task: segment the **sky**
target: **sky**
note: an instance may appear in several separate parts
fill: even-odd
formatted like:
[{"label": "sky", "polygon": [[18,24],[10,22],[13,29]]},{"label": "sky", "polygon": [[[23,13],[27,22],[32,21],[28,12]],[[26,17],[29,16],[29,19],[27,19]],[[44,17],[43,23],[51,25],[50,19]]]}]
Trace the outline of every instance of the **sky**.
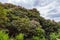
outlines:
[{"label": "sky", "polygon": [[10,3],[22,6],[23,7],[30,9],[31,8],[35,8],[40,12],[41,16],[45,18],[45,19],[49,19],[57,21],[57,22],[60,21],[60,0],[0,0],[0,2],[5,3]]}]

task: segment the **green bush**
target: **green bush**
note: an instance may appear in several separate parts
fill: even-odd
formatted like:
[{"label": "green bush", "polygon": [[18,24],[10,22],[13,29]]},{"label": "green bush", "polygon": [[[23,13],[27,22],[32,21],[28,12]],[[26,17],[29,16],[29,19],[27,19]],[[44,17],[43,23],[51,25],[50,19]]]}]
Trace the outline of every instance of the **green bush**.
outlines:
[{"label": "green bush", "polygon": [[36,36],[33,36],[33,40],[40,40],[40,38]]},{"label": "green bush", "polygon": [[21,33],[15,37],[15,40],[24,40],[24,35],[25,34]]},{"label": "green bush", "polygon": [[60,39],[60,30],[57,35],[57,38]]},{"label": "green bush", "polygon": [[[8,4],[8,3],[2,4],[2,3],[0,3],[0,29],[5,29],[8,30],[8,34],[7,35],[5,31],[0,31],[0,40],[45,40],[48,39],[49,40],[50,39],[50,40],[56,40],[56,39],[60,39],[60,22],[55,22],[55,21],[47,20],[46,19],[40,16],[40,13],[34,8],[33,9],[25,9],[25,8],[11,4]],[[55,32],[54,34],[53,32]],[[57,32],[59,32],[57,33]],[[9,34],[9,36],[8,35]],[[10,39],[9,38],[10,37]],[[45,38],[45,37],[47,37]],[[59,30],[59,31],[58,30]],[[52,33],[51,32],[52,32]],[[20,34],[19,33],[20,33]],[[19,35],[18,35],[19,34]],[[17,35],[17,36],[16,35]]]},{"label": "green bush", "polygon": [[41,38],[37,36],[33,36],[33,38],[31,39],[36,40],[46,40],[46,38],[44,37]]},{"label": "green bush", "polygon": [[51,33],[50,36],[50,40],[56,40],[57,36],[56,33]]},{"label": "green bush", "polygon": [[9,40],[9,38],[8,33],[7,35],[4,31],[0,31],[0,40]]}]

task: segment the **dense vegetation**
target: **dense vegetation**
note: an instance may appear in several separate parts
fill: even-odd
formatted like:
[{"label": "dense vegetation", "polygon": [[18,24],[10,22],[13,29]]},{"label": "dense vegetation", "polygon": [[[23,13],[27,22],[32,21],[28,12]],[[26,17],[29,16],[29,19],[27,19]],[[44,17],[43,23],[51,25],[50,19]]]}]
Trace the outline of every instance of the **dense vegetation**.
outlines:
[{"label": "dense vegetation", "polygon": [[60,39],[60,22],[55,22],[54,20],[50,21],[52,20],[47,20],[40,16],[39,10],[38,12],[35,8],[31,9],[25,9],[24,7],[18,6],[11,4],[6,3],[4,4],[0,3],[0,40],[56,40]]}]

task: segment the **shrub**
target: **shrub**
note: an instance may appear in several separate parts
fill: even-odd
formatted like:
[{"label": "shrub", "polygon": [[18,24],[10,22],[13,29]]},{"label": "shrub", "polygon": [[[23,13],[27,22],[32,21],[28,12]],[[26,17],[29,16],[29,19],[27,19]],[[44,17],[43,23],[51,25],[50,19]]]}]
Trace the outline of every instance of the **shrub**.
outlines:
[{"label": "shrub", "polygon": [[0,31],[0,40],[9,40],[9,38],[8,33],[7,35],[4,31]]},{"label": "shrub", "polygon": [[24,40],[24,35],[25,34],[21,33],[15,37],[15,40]]},{"label": "shrub", "polygon": [[33,40],[40,40],[40,38],[36,36],[33,36]]},{"label": "shrub", "polygon": [[46,40],[46,38],[44,37],[41,38],[37,36],[33,36],[33,38],[31,39],[36,40]]},{"label": "shrub", "polygon": [[50,40],[56,40],[57,36],[56,33],[51,33],[50,36]]},{"label": "shrub", "polygon": [[57,37],[59,40],[60,38],[60,32],[58,32]]}]

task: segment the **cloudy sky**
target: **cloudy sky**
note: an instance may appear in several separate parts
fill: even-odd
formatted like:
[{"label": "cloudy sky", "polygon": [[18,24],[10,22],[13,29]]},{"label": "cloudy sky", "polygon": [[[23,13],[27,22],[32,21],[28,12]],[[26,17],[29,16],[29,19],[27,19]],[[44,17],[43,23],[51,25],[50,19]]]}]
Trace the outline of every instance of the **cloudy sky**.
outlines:
[{"label": "cloudy sky", "polygon": [[5,3],[11,3],[22,6],[26,8],[37,8],[37,9],[41,14],[41,16],[45,17],[47,19],[55,20],[56,21],[60,21],[60,0],[0,0],[0,2]]}]

